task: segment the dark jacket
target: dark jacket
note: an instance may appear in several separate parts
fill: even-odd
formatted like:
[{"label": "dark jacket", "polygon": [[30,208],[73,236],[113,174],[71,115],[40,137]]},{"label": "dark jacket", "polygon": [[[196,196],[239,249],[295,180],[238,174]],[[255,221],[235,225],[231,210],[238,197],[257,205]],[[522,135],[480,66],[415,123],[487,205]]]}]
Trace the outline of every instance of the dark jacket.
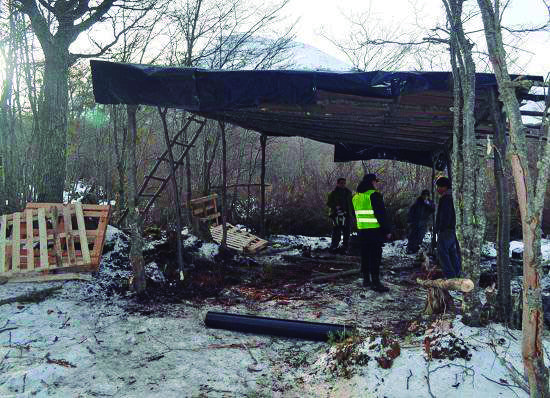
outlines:
[{"label": "dark jacket", "polygon": [[407,222],[414,224],[427,224],[430,218],[430,216],[435,210],[435,206],[433,202],[429,201],[430,204],[426,204],[423,197],[421,195],[409,209]]},{"label": "dark jacket", "polygon": [[456,216],[453,201],[452,195],[450,191],[442,196],[439,200],[436,217],[435,231],[438,235],[442,236],[447,235],[454,234],[456,226]]},{"label": "dark jacket", "polygon": [[348,188],[344,188],[336,187],[328,196],[327,205],[330,209],[330,216],[335,218],[336,214],[336,206],[340,206],[340,209],[344,212],[346,216],[354,216],[352,198],[352,192]]},{"label": "dark jacket", "polygon": [[[387,216],[385,207],[382,195],[376,190],[370,197],[372,208],[373,208],[374,214],[380,225],[380,232],[384,235],[388,235],[391,231],[390,223]],[[361,181],[357,188],[357,193],[363,193],[369,190],[374,190],[372,183],[368,183],[364,181]]]}]

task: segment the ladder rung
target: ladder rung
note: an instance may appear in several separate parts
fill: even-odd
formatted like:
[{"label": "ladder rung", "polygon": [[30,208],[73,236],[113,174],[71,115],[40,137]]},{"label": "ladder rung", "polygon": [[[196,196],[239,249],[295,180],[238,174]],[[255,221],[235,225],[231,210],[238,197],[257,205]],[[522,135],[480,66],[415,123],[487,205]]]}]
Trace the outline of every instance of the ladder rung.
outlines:
[{"label": "ladder rung", "polygon": [[163,178],[154,176],[151,175],[146,177],[148,179],[153,179],[159,181],[163,181],[163,182],[167,179]]},{"label": "ladder rung", "polygon": [[[160,157],[156,159],[159,161],[168,162],[170,162],[170,160],[166,158]],[[183,165],[186,163],[183,161],[179,161],[175,160],[174,163],[176,164]]]}]

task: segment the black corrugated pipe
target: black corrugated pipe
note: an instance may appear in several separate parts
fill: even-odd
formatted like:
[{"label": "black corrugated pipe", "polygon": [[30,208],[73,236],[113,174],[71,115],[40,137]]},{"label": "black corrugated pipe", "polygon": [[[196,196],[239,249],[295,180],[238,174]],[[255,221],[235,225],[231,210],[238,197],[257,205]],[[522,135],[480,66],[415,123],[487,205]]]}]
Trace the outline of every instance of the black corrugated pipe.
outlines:
[{"label": "black corrugated pipe", "polygon": [[266,334],[288,337],[299,338],[317,341],[326,341],[332,333],[337,338],[341,338],[352,332],[355,328],[347,325],[343,325],[302,321],[280,319],[248,315],[243,315],[208,311],[204,320],[207,327],[237,331],[249,333]]}]

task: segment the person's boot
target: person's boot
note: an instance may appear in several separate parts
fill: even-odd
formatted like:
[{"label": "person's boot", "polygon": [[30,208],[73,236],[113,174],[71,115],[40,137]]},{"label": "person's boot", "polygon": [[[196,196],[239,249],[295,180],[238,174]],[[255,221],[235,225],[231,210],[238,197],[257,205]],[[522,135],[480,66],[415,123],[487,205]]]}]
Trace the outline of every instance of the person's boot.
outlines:
[{"label": "person's boot", "polygon": [[380,293],[385,293],[390,291],[391,290],[380,282],[376,282],[378,283],[373,283],[371,287],[372,290],[377,292]]},{"label": "person's boot", "polygon": [[370,276],[363,274],[363,282],[361,283],[364,285],[362,286],[367,288],[371,286]]}]

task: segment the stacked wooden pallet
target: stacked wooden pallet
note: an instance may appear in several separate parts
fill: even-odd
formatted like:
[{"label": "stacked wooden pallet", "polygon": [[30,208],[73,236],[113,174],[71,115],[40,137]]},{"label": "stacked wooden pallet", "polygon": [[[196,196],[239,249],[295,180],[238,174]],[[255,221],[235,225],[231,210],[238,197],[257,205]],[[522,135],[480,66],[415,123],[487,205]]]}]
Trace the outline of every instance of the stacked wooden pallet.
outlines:
[{"label": "stacked wooden pallet", "polygon": [[105,240],[105,235],[110,214],[110,206],[90,205],[78,203],[71,204],[37,203],[29,203],[24,211],[6,215],[0,216],[0,275],[9,278],[23,276],[30,273],[55,273],[71,271],[94,271],[98,269]]},{"label": "stacked wooden pallet", "polygon": [[[226,224],[227,232],[227,246],[241,252],[253,254],[267,247],[268,242],[252,234],[242,230],[228,223]],[[213,240],[218,243],[221,243],[223,235],[222,224],[217,226],[212,226],[210,230]]]},{"label": "stacked wooden pallet", "polygon": [[219,219],[221,215],[218,211],[217,206],[217,194],[212,194],[207,196],[194,199],[190,201],[190,206],[192,210],[192,216],[198,218],[201,222],[208,222],[218,226],[219,222]]}]

